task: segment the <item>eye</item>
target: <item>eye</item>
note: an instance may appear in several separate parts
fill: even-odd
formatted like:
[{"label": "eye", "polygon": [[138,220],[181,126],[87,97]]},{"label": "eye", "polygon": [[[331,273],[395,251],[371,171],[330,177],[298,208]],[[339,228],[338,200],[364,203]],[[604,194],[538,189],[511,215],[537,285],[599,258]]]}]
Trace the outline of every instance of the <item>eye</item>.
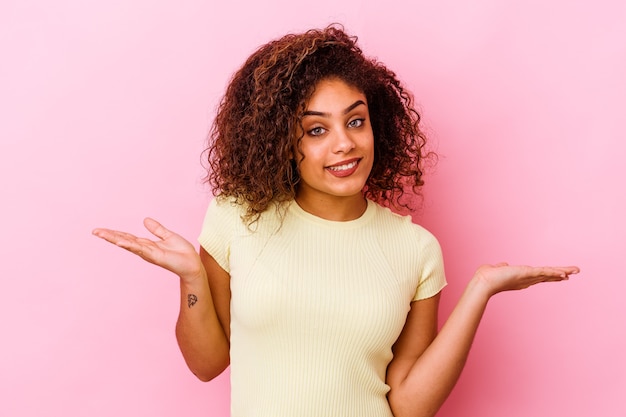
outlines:
[{"label": "eye", "polygon": [[326,130],[322,127],[317,127],[310,129],[307,133],[311,136],[319,136],[323,134]]},{"label": "eye", "polygon": [[362,126],[364,122],[364,119],[361,118],[352,120],[348,123],[348,127],[355,128]]}]

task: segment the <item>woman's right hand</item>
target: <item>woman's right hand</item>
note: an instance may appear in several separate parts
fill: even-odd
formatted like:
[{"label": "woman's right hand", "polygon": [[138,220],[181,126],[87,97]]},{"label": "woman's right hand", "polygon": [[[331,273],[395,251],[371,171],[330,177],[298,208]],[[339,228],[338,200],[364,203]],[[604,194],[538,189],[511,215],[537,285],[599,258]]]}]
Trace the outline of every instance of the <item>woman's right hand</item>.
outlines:
[{"label": "woman's right hand", "polygon": [[125,232],[101,228],[94,229],[92,234],[131,252],[149,262],[166,269],[176,274],[184,280],[192,280],[205,276],[204,267],[196,250],[191,243],[179,235],[167,229],[154,219],[148,218],[144,220],[145,228],[159,239],[154,241],[146,238],[141,238]]}]

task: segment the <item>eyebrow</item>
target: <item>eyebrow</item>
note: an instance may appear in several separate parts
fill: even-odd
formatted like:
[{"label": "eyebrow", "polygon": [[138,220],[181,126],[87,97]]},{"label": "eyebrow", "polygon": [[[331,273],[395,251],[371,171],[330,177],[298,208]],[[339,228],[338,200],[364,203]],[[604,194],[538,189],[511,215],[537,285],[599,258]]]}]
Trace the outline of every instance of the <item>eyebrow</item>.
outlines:
[{"label": "eyebrow", "polygon": [[[331,115],[330,113],[326,112],[322,112],[310,110],[308,110],[303,112],[302,117],[307,116],[315,116],[330,117]],[[347,114],[355,108],[359,106],[360,105],[365,105],[365,102],[361,100],[358,100],[349,106],[342,112],[344,115]]]}]

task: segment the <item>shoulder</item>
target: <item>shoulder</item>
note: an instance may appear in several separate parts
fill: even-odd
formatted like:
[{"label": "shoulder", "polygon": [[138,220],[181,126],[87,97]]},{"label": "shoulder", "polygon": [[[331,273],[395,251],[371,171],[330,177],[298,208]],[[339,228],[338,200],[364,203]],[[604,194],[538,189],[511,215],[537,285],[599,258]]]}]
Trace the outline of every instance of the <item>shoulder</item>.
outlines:
[{"label": "shoulder", "polygon": [[436,237],[428,230],[424,227],[414,222],[413,218],[409,215],[402,215],[394,212],[390,209],[382,206],[374,202],[369,203],[375,205],[375,223],[378,229],[378,233],[385,235],[389,235],[395,239],[405,239],[427,245],[433,243],[437,243]]},{"label": "shoulder", "polygon": [[414,222],[411,216],[397,214],[387,208],[377,205],[374,226],[376,242],[387,258],[391,267],[398,277],[410,283],[412,300],[424,299],[434,295],[446,285],[442,252],[438,241],[434,235],[424,227]]},{"label": "shoulder", "polygon": [[213,198],[210,202],[207,211],[213,213],[225,215],[234,215],[236,214],[241,215],[245,210],[245,206],[242,204],[237,202],[236,198],[227,196],[218,195]]},{"label": "shoulder", "polygon": [[408,263],[414,267],[423,266],[424,262],[429,262],[433,260],[439,261],[442,257],[442,253],[440,245],[436,236],[424,227],[414,222],[411,216],[398,214],[393,212],[388,208],[377,205],[376,210],[374,233],[379,245],[389,258]]},{"label": "shoulder", "polygon": [[247,205],[239,201],[236,197],[218,195],[209,203],[203,224],[204,228],[210,225],[214,229],[220,229],[234,235],[247,235],[253,233],[267,231],[273,231],[282,222],[280,207],[275,203],[271,203],[268,207],[258,218],[251,221],[244,220],[247,213]]},{"label": "shoulder", "polygon": [[207,208],[203,224],[203,229],[209,228],[213,230],[218,229],[232,229],[236,227],[238,223],[241,223],[241,215],[244,209],[236,203],[234,199],[218,196],[217,196],[211,200]]}]

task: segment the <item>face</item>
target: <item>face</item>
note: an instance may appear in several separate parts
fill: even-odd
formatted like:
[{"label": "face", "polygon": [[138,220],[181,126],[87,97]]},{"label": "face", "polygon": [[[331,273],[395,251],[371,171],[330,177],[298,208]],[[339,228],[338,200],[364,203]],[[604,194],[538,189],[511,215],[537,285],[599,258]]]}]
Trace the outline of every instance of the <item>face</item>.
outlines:
[{"label": "face", "polygon": [[374,153],[374,142],[366,97],[360,90],[338,79],[326,79],[318,83],[313,94],[306,104],[301,118],[302,122],[303,134],[299,147],[295,152],[297,156],[300,179],[296,199],[300,203],[318,204],[355,203],[363,204],[364,200],[361,191],[365,185],[373,165]]}]

